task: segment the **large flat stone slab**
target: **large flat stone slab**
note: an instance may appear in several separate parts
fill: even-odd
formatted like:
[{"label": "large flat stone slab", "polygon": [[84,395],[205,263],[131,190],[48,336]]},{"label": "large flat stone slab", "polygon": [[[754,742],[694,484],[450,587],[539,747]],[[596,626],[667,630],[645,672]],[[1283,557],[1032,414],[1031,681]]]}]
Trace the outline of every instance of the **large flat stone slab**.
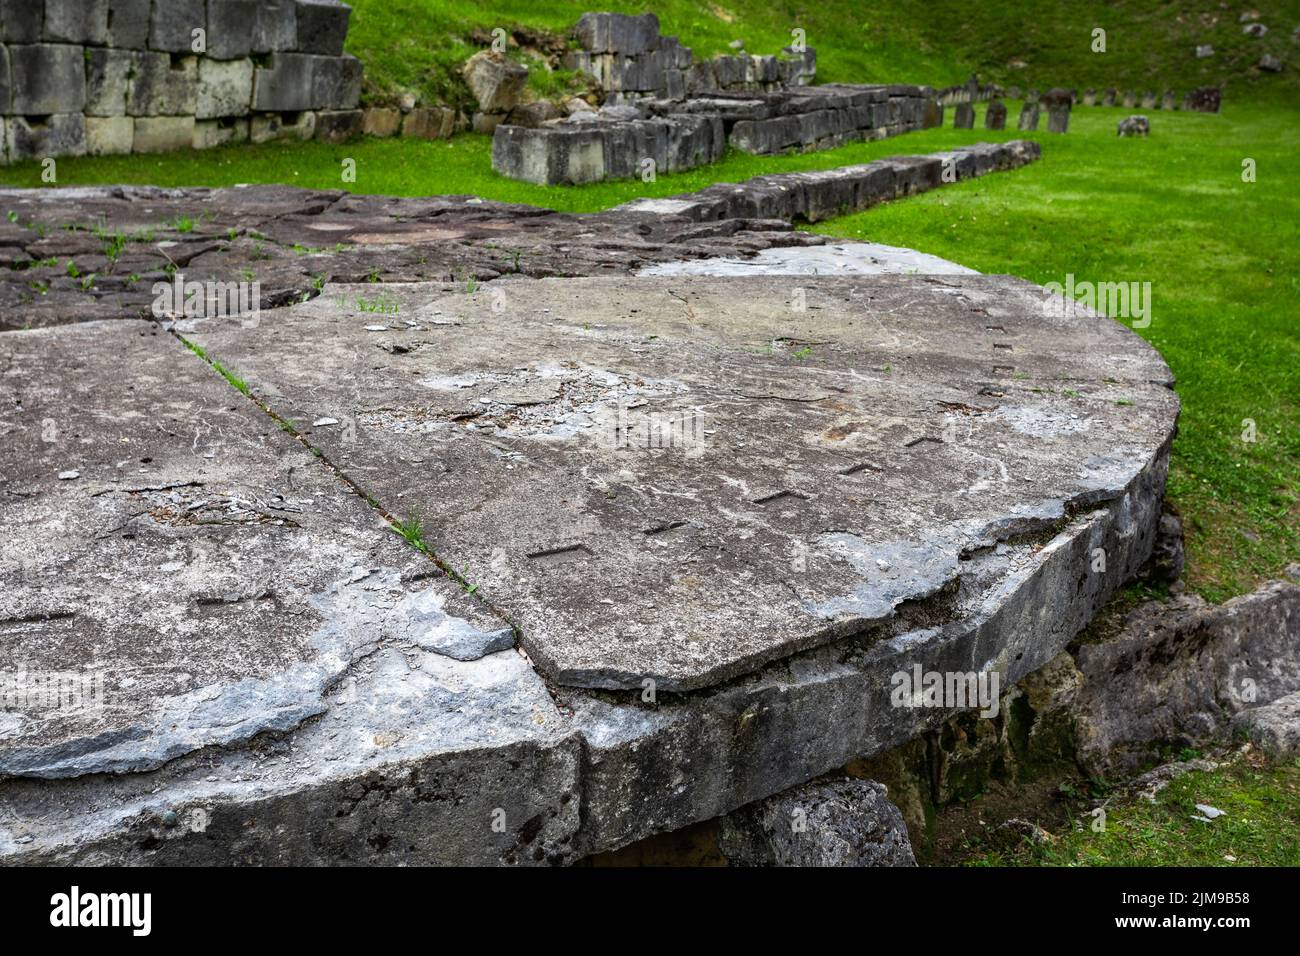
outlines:
[{"label": "large flat stone slab", "polygon": [[148,770],[196,750],[243,743],[261,733],[290,731],[326,711],[325,698],[360,658],[392,644],[461,658],[512,646],[510,628],[485,610],[389,529],[381,517],[303,446],[170,335],[151,322],[124,321],[0,335],[0,528],[7,546],[0,558],[0,631],[6,676],[22,687],[44,675],[66,675],[82,698],[0,711],[0,777],[65,777]]},{"label": "large flat stone slab", "polygon": [[[1053,533],[1075,513],[1123,499],[1165,459],[1178,409],[1167,367],[1140,338],[1103,316],[1045,318],[1043,289],[1009,277],[883,277],[815,280],[799,290],[789,278],[515,280],[482,287],[340,285],[253,328],[222,319],[186,322],[182,329],[388,508],[421,523],[424,543],[520,628],[523,646],[549,679],[571,686],[686,691],[733,679],[800,651],[869,632],[918,602],[933,601],[960,579],[969,556],[1026,533]],[[647,432],[667,422],[678,437],[656,442]]]}]

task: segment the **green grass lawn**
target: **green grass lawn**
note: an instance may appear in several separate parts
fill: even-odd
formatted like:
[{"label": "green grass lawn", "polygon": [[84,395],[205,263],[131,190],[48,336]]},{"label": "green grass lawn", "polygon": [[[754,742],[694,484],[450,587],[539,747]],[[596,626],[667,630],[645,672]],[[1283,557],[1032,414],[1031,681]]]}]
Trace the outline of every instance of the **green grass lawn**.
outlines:
[{"label": "green grass lawn", "polygon": [[[739,38],[752,53],[775,53],[791,42],[791,31],[799,27],[818,54],[820,82],[914,82],[942,86],[964,81],[971,71],[998,82],[1046,88],[1055,85],[1185,88],[1225,82],[1230,94],[1257,88],[1300,90],[1296,72],[1260,77],[1252,68],[1264,51],[1294,61],[1296,50],[1289,33],[1300,23],[1300,4],[1293,0],[1252,3],[1271,32],[1260,40],[1242,36],[1237,9],[1190,0],[1115,0],[1106,4],[1062,3],[1057,0],[1018,0],[1014,3],[925,0],[726,0],[702,3],[691,0],[615,0],[594,4],[540,0],[349,0],[354,8],[347,47],[367,64],[367,100],[390,102],[402,88],[414,91],[424,100],[470,107],[468,93],[455,70],[481,46],[471,41],[472,32],[520,26],[566,35],[583,12],[593,9],[635,13],[655,11],[664,34],[674,34],[701,56],[732,52],[727,44]],[[1092,51],[1092,30],[1106,29],[1106,52]],[[1193,47],[1207,42],[1216,48],[1213,59],[1196,60]]]},{"label": "green grass lawn", "polygon": [[[1300,291],[1300,110],[1277,105],[1245,106],[1230,103],[1221,115],[1154,112],[1150,139],[1118,139],[1113,129],[1124,110],[1078,107],[1067,136],[1038,133],[1045,157],[1028,168],[961,184],[811,227],[820,232],[917,248],[992,273],[1009,273],[1035,281],[1151,281],[1153,321],[1139,332],[1161,350],[1178,378],[1183,411],[1169,489],[1186,522],[1190,555],[1188,582],[1214,601],[1242,592],[1300,558],[1300,323],[1296,301]],[[447,141],[366,140],[339,146],[310,143],[227,148],[203,153],[59,160],[59,184],[128,183],[227,185],[242,182],[270,182],[398,195],[466,193],[575,211],[593,211],[642,196],[663,196],[768,172],[828,167],[1019,134],[948,128],[818,153],[761,158],[732,152],[722,163],[648,183],[629,181],[577,187],[544,187],[508,180],[490,171],[489,138],[469,134]],[[6,182],[39,187],[39,167],[29,164],[0,172]],[[357,183],[339,181],[343,158],[357,160]],[[1242,159],[1256,161],[1257,182],[1242,182]],[[1255,421],[1256,442],[1242,441],[1245,420]]]},{"label": "green grass lawn", "polygon": [[[1152,803],[1141,797],[1118,799],[1105,804],[1105,830],[1094,830],[1090,808],[1081,808],[1075,827],[1042,844],[1025,843],[1007,850],[976,849],[966,864],[973,866],[1034,865],[1077,866],[1300,866],[1300,762],[1259,767],[1240,757],[1212,772],[1191,772],[1173,781]],[[1194,819],[1197,803],[1224,811],[1209,823]]]}]

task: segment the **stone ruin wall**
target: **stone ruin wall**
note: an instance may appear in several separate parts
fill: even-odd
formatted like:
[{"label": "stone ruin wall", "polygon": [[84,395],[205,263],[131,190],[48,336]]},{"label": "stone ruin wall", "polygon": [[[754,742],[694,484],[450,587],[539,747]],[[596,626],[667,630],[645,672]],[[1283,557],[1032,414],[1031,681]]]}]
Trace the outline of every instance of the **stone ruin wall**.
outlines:
[{"label": "stone ruin wall", "polygon": [[361,62],[343,52],[351,8],[335,0],[0,0],[0,164],[62,156],[140,153],[284,138],[343,138],[361,130]]},{"label": "stone ruin wall", "polygon": [[696,61],[690,48],[682,45],[676,36],[661,35],[658,18],[654,13],[632,16],[589,13],[582,16],[573,31],[582,48],[565,55],[564,67],[587,74],[606,95],[606,102],[613,104],[644,98],[677,100],[718,91],[768,92],[811,84],[816,72],[816,55],[814,49],[786,47],[780,55],[757,55],[741,53]]}]

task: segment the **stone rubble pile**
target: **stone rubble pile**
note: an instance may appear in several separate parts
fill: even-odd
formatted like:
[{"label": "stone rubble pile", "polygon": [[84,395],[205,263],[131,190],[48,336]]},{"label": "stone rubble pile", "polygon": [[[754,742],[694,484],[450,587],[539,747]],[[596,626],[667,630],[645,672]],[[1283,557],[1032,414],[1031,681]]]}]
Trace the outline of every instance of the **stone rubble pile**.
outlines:
[{"label": "stone rubble pile", "polygon": [[351,8],[333,0],[3,0],[0,13],[0,163],[56,156],[96,155],[208,147],[242,141],[261,142],[282,137],[342,138],[361,131],[360,94],[362,71],[360,61],[342,52]]}]

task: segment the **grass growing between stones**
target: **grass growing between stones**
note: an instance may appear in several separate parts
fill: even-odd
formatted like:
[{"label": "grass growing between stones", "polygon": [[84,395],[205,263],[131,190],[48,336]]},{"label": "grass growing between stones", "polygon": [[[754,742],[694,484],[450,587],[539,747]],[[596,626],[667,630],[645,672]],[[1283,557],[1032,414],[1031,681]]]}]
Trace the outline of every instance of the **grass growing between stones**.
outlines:
[{"label": "grass growing between stones", "polygon": [[[1300,857],[1300,760],[1274,766],[1241,757],[1211,772],[1193,771],[1175,780],[1156,795],[1154,804],[1141,797],[1116,799],[1106,804],[1105,829],[1096,833],[1092,828],[1093,816],[1082,810],[1075,828],[1054,835],[1051,840],[1035,844],[1027,840],[1009,849],[978,849],[964,862],[971,866],[1036,865],[1077,866],[1298,866]],[[1200,803],[1219,809],[1225,814],[1208,823],[1193,819]]]}]

